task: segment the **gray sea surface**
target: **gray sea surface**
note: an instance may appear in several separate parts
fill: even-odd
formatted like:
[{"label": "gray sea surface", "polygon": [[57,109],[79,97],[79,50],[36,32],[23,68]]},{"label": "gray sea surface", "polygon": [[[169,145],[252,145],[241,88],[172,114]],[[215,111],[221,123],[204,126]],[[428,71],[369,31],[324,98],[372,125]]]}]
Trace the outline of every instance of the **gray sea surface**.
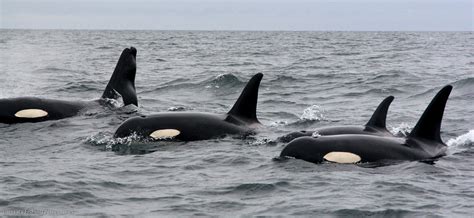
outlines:
[{"label": "gray sea surface", "polygon": [[[31,96],[68,100],[94,100],[99,98],[123,49],[132,46],[138,49],[136,85],[140,107],[109,108],[105,107],[94,108],[76,117],[53,121],[8,125],[0,123],[0,215],[80,215],[239,216],[244,215],[322,216],[422,216],[471,217],[474,213],[474,38],[473,32],[295,32],[153,31],[14,30],[2,29],[0,33],[0,98]],[[379,102],[389,95],[395,96],[387,118],[388,127],[395,135],[409,132],[437,91],[446,84],[452,84],[454,88],[447,105],[442,125],[442,138],[448,145],[448,154],[431,164],[416,162],[403,162],[391,165],[375,167],[326,163],[317,165],[299,160],[274,161],[284,146],[276,138],[292,131],[339,125],[364,125]],[[134,142],[128,139],[115,140],[111,137],[119,124],[131,116],[170,111],[191,111],[226,113],[232,106],[249,78],[257,72],[264,73],[258,101],[258,117],[265,126],[258,134],[247,138],[234,137],[185,143],[181,142],[152,143]]]}]

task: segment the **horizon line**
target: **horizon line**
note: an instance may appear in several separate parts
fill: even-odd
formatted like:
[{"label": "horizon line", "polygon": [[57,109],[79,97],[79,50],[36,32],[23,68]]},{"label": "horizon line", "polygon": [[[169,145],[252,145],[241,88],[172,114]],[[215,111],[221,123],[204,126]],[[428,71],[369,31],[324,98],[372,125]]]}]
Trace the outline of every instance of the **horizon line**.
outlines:
[{"label": "horizon line", "polygon": [[242,29],[118,29],[112,28],[108,29],[96,28],[89,28],[91,29],[85,28],[8,28],[0,27],[0,30],[58,30],[81,31],[178,31],[176,32],[185,31],[190,31],[213,32],[474,32],[474,28],[473,30],[341,30],[337,29],[319,30],[282,30],[270,29],[254,30],[248,29],[250,30]]}]

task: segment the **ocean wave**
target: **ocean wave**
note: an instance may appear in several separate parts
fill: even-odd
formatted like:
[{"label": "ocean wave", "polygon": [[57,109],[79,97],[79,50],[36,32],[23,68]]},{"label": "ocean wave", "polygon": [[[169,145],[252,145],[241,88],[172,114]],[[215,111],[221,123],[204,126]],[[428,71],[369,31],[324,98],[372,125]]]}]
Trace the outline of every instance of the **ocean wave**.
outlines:
[{"label": "ocean wave", "polygon": [[387,71],[386,71],[379,73],[375,76],[370,79],[373,80],[383,80],[388,79],[399,78],[406,74],[410,74],[409,72],[401,70],[389,70]]},{"label": "ocean wave", "polygon": [[393,95],[403,93],[403,91],[399,89],[395,88],[373,88],[366,91],[360,92],[348,92],[342,95],[350,97],[364,96],[370,94],[375,94],[380,95],[378,94],[389,95]]},{"label": "ocean wave", "polygon": [[[474,94],[474,79],[473,77],[469,77],[446,84],[446,85],[451,84],[453,87],[453,95],[457,95]],[[420,97],[430,95],[433,93],[437,92],[441,87],[442,86],[439,87],[431,88],[421,93],[410,96],[411,97]]]},{"label": "ocean wave", "polygon": [[214,191],[210,191],[209,194],[215,194],[219,195],[224,194],[252,195],[256,195],[273,192],[278,189],[286,187],[290,185],[288,182],[282,181],[278,181],[280,182],[270,183],[248,183],[240,184],[223,188],[223,190]]},{"label": "ocean wave", "polygon": [[180,200],[184,197],[178,196],[161,196],[157,197],[130,197],[123,199],[124,201],[131,202],[153,202],[167,200]]},{"label": "ocean wave", "polygon": [[221,74],[215,77],[202,82],[199,84],[205,85],[206,88],[217,88],[233,86],[238,85],[245,83],[246,82],[240,81],[238,77],[233,74],[229,73],[225,73],[227,74]]},{"label": "ocean wave", "polygon": [[[264,100],[260,103],[262,104],[277,105],[288,105],[292,106],[296,104],[296,102],[288,100],[270,99],[266,100]],[[277,111],[279,112],[274,112],[274,114],[289,115],[289,113],[284,111]]]},{"label": "ocean wave", "polygon": [[301,64],[315,62],[320,60],[324,60],[328,58],[325,56],[319,56],[317,57],[313,57],[305,59],[300,60],[295,62],[292,64],[291,64],[292,66],[296,65],[300,65]]},{"label": "ocean wave", "polygon": [[363,54],[359,52],[334,52],[336,53],[332,53],[331,55],[342,56],[353,56]]},{"label": "ocean wave", "polygon": [[[105,85],[98,81],[75,81],[73,82],[69,82],[62,86],[56,89],[54,91],[63,92],[73,93],[77,92],[96,91],[99,93],[104,89],[105,89]],[[97,98],[99,97],[98,95]]]},{"label": "ocean wave", "polygon": [[56,75],[69,74],[68,76],[70,77],[70,74],[82,74],[87,73],[81,70],[75,70],[62,68],[52,67],[44,67],[46,68],[41,68],[33,71],[34,74],[51,73],[62,73]]},{"label": "ocean wave", "polygon": [[276,78],[271,80],[270,82],[292,82],[297,81],[300,79],[291,76],[283,75],[277,75],[277,77]]},{"label": "ocean wave", "polygon": [[236,63],[234,62],[235,63],[230,63],[224,66],[233,67],[239,67],[246,66],[257,65],[253,62],[249,62],[245,61],[243,62]]},{"label": "ocean wave", "polygon": [[336,210],[329,213],[337,216],[346,217],[368,217],[372,216],[379,217],[402,217],[409,216],[407,217],[417,216],[419,213],[415,211],[406,210],[400,209],[388,209],[376,210],[372,211],[359,209],[339,209],[341,210]]},{"label": "ocean wave", "polygon": [[115,47],[105,46],[101,46],[96,48],[97,49],[104,50],[108,49],[112,49]]},{"label": "ocean wave", "polygon": [[462,87],[469,86],[467,87],[471,88],[470,90],[474,90],[474,89],[472,89],[473,88],[474,84],[474,77],[470,77],[468,78],[467,78],[456,81],[453,83],[452,84],[457,87]]},{"label": "ocean wave", "polygon": [[446,144],[451,147],[451,146],[456,147],[465,147],[469,148],[474,147],[474,130],[471,130],[467,133],[462,135],[455,138],[449,139],[447,143]]},{"label": "ocean wave", "polygon": [[258,56],[256,57],[265,56],[269,56],[274,55],[272,52],[268,51],[261,51],[259,52],[253,52],[247,53],[251,56]]},{"label": "ocean wave", "polygon": [[63,203],[70,202],[76,205],[97,205],[104,201],[96,196],[90,192],[82,191],[78,192],[53,193],[42,194],[30,195],[21,196],[8,199],[7,201],[11,203],[22,203],[20,204],[29,203],[33,203],[50,202]]},{"label": "ocean wave", "polygon": [[453,88],[453,97],[457,98],[468,99],[472,99],[474,96],[474,77],[469,77],[471,78],[467,78],[459,80],[453,83],[452,82]]},{"label": "ocean wave", "polygon": [[225,74],[221,74],[209,78],[199,82],[189,82],[188,83],[189,79],[176,79],[170,82],[168,82],[153,90],[145,91],[145,93],[151,93],[162,90],[173,90],[194,89],[220,89],[218,90],[230,88],[247,83],[237,77],[231,73],[227,73]]},{"label": "ocean wave", "polygon": [[379,54],[381,55],[373,55],[366,58],[369,60],[373,60],[383,58],[386,56],[383,54]]}]

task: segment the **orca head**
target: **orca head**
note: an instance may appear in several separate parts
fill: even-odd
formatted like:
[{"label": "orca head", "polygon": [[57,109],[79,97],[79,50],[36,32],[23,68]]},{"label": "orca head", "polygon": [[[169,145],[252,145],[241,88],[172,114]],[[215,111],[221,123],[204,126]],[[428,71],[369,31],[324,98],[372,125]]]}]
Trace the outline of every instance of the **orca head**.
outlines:
[{"label": "orca head", "polygon": [[134,104],[134,105],[138,106],[138,103],[135,86],[136,64],[136,59],[137,51],[135,47],[131,47],[123,50],[123,51],[118,61],[114,71],[104,91],[102,98],[108,98],[115,99],[119,97],[118,94],[123,98],[124,105]]},{"label": "orca head", "polygon": [[323,157],[325,153],[318,150],[318,146],[313,146],[320,143],[317,138],[309,137],[300,137],[293,140],[287,144],[280,154],[280,157],[285,158],[291,158],[300,159],[311,162],[316,163],[320,163],[323,161]]},{"label": "orca head", "polygon": [[261,124],[258,120],[256,115],[258,95],[259,86],[263,75],[262,73],[257,73],[251,78],[244,89],[236,102],[233,106],[231,110],[227,114],[226,121],[240,125],[243,124]]}]

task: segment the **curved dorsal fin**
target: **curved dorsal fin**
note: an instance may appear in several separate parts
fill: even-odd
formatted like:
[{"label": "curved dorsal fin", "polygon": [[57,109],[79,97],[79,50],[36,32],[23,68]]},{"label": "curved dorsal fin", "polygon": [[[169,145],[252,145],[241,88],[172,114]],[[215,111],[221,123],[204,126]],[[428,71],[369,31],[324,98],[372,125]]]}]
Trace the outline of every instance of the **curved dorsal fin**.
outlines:
[{"label": "curved dorsal fin", "polygon": [[236,102],[232,108],[228,113],[229,115],[233,115],[239,118],[243,119],[248,122],[259,122],[256,115],[257,101],[258,97],[258,93],[260,82],[263,76],[263,73],[257,73],[251,78],[244,89]]},{"label": "curved dorsal fin", "polygon": [[447,85],[440,90],[432,100],[428,106],[425,110],[418,122],[411,132],[408,137],[413,137],[425,139],[439,142],[443,143],[440,136],[440,129],[445,107],[449,96],[452,89],[452,85]]},{"label": "curved dorsal fin", "polygon": [[386,129],[386,118],[389,107],[394,98],[393,96],[388,96],[381,102],[366,125],[367,126],[383,129]]},{"label": "curved dorsal fin", "polygon": [[117,63],[114,71],[103,93],[102,98],[110,98],[115,99],[118,97],[116,92],[118,92],[122,97],[124,105],[133,104],[137,106],[138,105],[135,87],[136,61],[137,50],[133,47],[131,47],[123,50],[123,51]]}]

